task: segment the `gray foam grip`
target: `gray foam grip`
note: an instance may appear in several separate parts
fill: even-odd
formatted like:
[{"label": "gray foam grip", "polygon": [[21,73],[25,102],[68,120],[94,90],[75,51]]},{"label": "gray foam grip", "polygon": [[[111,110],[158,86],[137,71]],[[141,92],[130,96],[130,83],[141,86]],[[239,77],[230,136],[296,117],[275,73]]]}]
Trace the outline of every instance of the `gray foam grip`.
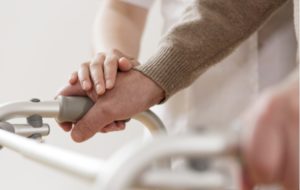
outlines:
[{"label": "gray foam grip", "polygon": [[85,115],[88,111],[94,104],[94,102],[90,99],[88,97],[72,96],[60,96],[59,95],[58,100],[60,103],[59,114],[57,118],[57,120],[59,123],[68,122],[73,122],[73,123],[77,121]]}]

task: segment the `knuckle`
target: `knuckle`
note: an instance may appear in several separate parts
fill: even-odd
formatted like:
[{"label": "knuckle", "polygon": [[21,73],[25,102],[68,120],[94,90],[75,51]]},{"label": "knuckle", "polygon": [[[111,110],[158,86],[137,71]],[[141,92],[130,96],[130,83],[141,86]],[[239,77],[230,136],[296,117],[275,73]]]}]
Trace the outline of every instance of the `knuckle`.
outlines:
[{"label": "knuckle", "polygon": [[[97,79],[93,79],[93,83],[96,89],[97,88],[99,87],[97,86],[102,86],[101,82]],[[95,98],[96,100],[97,96],[96,99],[94,96],[93,94],[93,98]]]},{"label": "knuckle", "polygon": [[98,62],[92,62],[89,66],[90,69],[92,69],[100,67],[102,65]]}]

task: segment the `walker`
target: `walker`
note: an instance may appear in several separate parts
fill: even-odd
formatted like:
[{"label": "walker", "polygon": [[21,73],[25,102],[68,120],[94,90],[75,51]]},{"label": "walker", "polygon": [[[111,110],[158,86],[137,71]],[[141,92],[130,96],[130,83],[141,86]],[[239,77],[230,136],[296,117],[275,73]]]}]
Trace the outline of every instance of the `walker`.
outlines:
[{"label": "walker", "polygon": [[[40,102],[37,98],[27,102],[16,102],[5,104],[0,106],[0,137],[0,145],[19,153],[24,156],[35,161],[71,175],[91,184],[93,190],[160,189],[181,189],[218,190],[222,189],[235,190],[239,189],[240,176],[240,169],[237,137],[237,133],[232,131],[197,134],[193,133],[176,136],[167,136],[164,125],[156,115],[149,110],[136,115],[132,118],[141,122],[150,131],[154,138],[151,140],[142,144],[135,142],[129,143],[107,160],[89,157],[73,152],[49,145],[36,141],[48,135],[50,131],[49,125],[43,122],[43,118],[54,118],[60,122],[74,122],[81,118],[91,107],[94,103],[86,97],[66,97],[60,96],[56,100]],[[186,162],[188,166],[180,169],[172,169],[170,161],[177,158],[183,158]],[[12,124],[9,120],[15,118],[27,118],[27,124]]]}]

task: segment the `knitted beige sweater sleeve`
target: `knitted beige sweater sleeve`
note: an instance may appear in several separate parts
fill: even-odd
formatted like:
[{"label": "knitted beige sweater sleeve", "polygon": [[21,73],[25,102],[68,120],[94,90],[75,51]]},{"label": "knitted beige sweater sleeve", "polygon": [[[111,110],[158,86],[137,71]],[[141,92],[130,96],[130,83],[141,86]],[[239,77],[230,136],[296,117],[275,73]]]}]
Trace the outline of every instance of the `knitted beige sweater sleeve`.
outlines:
[{"label": "knitted beige sweater sleeve", "polygon": [[167,33],[162,39],[157,51],[146,63],[139,66],[136,69],[155,81],[158,85],[164,89],[167,98],[181,89],[188,86],[208,68],[219,61],[227,55],[244,40],[248,38],[274,11],[284,4],[288,0],[195,0],[186,10],[181,21],[170,30]]}]

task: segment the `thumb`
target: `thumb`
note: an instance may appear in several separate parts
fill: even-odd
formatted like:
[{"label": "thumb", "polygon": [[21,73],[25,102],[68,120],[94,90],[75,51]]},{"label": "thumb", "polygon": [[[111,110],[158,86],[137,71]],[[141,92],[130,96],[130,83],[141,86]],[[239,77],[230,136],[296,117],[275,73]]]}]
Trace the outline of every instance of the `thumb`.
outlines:
[{"label": "thumb", "polygon": [[123,71],[127,71],[131,70],[134,67],[139,65],[139,62],[133,59],[129,59],[125,57],[123,57],[119,59],[118,66],[119,70]]},{"label": "thumb", "polygon": [[101,102],[97,101],[93,107],[88,111],[86,115],[84,115],[82,119],[76,123],[71,133],[71,136],[74,141],[78,142],[82,142],[90,138],[96,134],[96,133],[107,125],[113,122],[113,121],[109,115],[102,106]]}]

